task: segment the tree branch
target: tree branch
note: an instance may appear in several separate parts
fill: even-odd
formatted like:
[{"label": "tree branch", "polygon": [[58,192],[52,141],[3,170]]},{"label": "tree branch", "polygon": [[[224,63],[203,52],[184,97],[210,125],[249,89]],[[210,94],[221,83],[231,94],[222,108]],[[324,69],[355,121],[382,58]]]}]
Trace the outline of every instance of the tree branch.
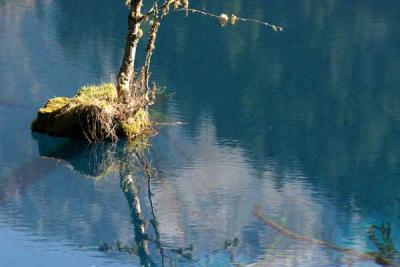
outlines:
[{"label": "tree branch", "polygon": [[173,10],[167,12],[166,15],[176,12],[183,12],[181,11],[195,13],[219,19],[222,25],[223,26],[224,26],[229,23],[232,24],[237,24],[235,23],[239,21],[246,22],[251,22],[263,25],[271,28],[275,31],[283,31],[283,27],[281,26],[275,25],[268,22],[254,19],[244,18],[238,17],[232,14],[230,17],[227,15],[223,13],[220,15],[215,14],[200,10],[191,8],[181,8]]}]

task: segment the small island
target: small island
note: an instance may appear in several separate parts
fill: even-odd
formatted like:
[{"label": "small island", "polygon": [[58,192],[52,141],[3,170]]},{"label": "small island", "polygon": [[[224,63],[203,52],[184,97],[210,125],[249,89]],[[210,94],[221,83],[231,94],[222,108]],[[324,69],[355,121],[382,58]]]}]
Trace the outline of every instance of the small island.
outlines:
[{"label": "small island", "polygon": [[136,110],[132,111],[129,117],[123,116],[128,113],[122,111],[123,106],[118,102],[116,86],[107,82],[98,86],[85,86],[79,89],[77,93],[74,97],[58,97],[50,99],[38,112],[37,117],[32,123],[31,127],[34,132],[46,133],[53,136],[59,136],[68,137],[72,139],[86,139],[91,142],[98,142],[104,140],[109,140],[114,141],[120,138],[132,139],[147,132],[151,127],[148,111],[145,107],[137,106]]}]

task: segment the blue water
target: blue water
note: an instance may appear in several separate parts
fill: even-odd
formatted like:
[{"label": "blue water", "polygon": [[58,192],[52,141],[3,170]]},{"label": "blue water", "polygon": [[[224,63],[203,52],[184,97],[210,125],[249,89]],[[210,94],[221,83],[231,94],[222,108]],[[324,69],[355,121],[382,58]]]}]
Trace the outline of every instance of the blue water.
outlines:
[{"label": "blue water", "polygon": [[[160,29],[157,50],[153,60],[152,79],[175,96],[160,102],[155,109],[171,122],[180,121],[182,125],[160,127],[144,154],[155,174],[150,183],[151,197],[145,174],[124,143],[93,145],[30,133],[30,125],[38,108],[52,96],[72,96],[81,85],[111,81],[118,70],[123,52],[127,12],[122,0],[0,0],[0,266],[166,266],[337,266],[379,266],[372,261],[366,261],[320,246],[297,240],[277,232],[254,215],[254,208],[257,204],[264,215],[299,234],[362,252],[379,251],[367,234],[370,224],[392,223],[391,238],[396,248],[400,246],[400,169],[400,17],[398,1],[356,0],[309,1],[269,0],[195,1],[194,7],[217,13],[233,13],[282,25],[286,29],[279,33],[253,24],[239,24],[234,27],[220,27],[218,21],[195,15],[176,14],[167,19]],[[120,180],[129,175],[136,178],[142,216],[138,219],[131,208],[131,196],[121,189]],[[143,225],[148,239],[137,234]]]}]

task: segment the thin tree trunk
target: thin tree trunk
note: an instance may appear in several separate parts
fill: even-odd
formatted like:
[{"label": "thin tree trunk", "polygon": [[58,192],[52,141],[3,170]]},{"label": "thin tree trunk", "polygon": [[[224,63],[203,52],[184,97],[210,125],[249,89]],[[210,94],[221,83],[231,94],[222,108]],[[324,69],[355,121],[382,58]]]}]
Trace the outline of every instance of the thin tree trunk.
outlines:
[{"label": "thin tree trunk", "polygon": [[160,21],[156,20],[151,27],[150,31],[150,35],[148,45],[146,50],[146,54],[144,67],[145,75],[145,80],[146,92],[148,95],[149,91],[149,82],[150,74],[149,72],[151,60],[155,47],[155,43],[157,36],[157,32],[160,26]]},{"label": "thin tree trunk", "polygon": [[130,12],[128,18],[128,33],[126,38],[125,49],[123,60],[117,77],[117,89],[118,99],[120,102],[127,103],[130,99],[131,94],[130,90],[130,86],[131,82],[134,77],[134,72],[136,51],[137,45],[142,35],[142,30],[141,32],[140,26],[142,18],[141,9],[143,0],[131,0],[130,5]]}]

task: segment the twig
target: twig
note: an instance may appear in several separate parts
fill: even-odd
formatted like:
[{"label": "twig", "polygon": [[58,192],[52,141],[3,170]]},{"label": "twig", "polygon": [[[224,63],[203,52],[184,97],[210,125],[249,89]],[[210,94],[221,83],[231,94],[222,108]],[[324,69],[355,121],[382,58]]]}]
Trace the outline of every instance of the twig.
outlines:
[{"label": "twig", "polygon": [[[283,27],[281,26],[275,25],[268,22],[263,21],[254,19],[244,18],[234,16],[237,21],[247,22],[251,22],[263,25],[269,27],[270,27],[275,31],[283,31]],[[191,8],[180,8],[178,9],[172,10],[167,13],[167,14],[175,12],[183,12],[181,11],[196,13],[207,16],[219,19],[221,19],[221,15],[219,15],[200,10]]]}]

